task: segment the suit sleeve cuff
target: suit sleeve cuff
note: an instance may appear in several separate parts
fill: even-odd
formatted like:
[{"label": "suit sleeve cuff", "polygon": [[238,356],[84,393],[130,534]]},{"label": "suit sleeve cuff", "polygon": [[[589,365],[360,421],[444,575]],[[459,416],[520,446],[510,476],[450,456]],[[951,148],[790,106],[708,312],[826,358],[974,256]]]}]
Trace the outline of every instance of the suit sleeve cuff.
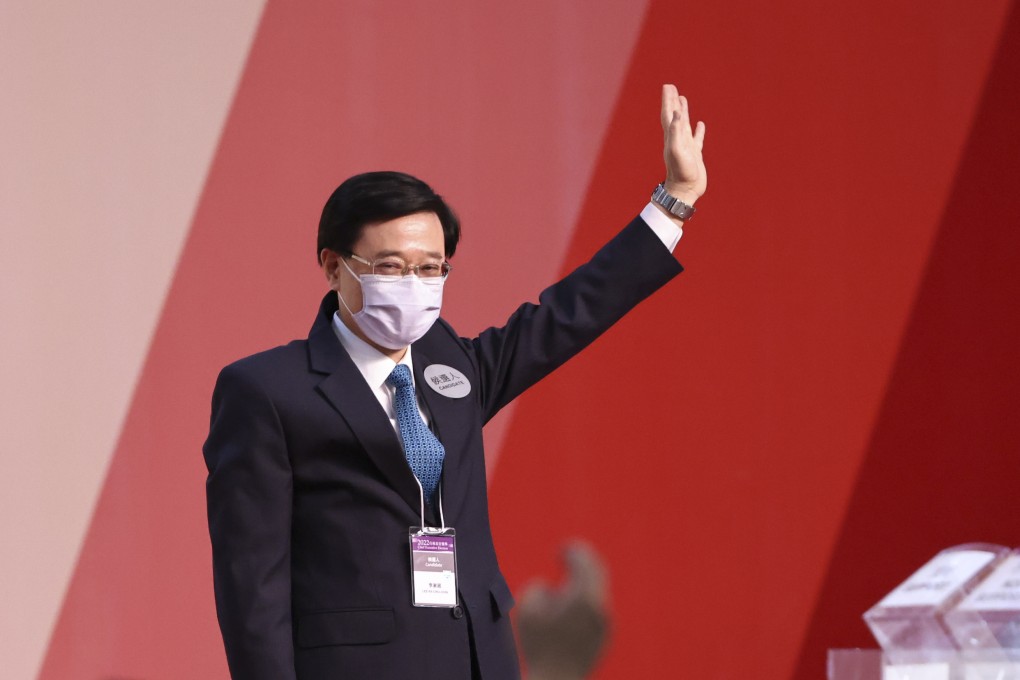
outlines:
[{"label": "suit sleeve cuff", "polygon": [[673,221],[664,215],[653,203],[649,202],[641,212],[640,217],[656,235],[671,253],[675,248],[683,234],[682,228]]}]

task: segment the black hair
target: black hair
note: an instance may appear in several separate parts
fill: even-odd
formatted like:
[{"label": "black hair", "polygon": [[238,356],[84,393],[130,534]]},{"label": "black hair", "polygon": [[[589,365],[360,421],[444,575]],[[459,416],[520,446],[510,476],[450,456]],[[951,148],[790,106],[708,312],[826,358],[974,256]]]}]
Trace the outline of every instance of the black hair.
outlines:
[{"label": "black hair", "polygon": [[328,248],[343,255],[351,255],[354,244],[360,239],[363,228],[369,224],[383,222],[419,212],[434,212],[443,226],[445,257],[453,257],[460,237],[459,220],[443,198],[424,182],[406,173],[390,171],[378,171],[355,175],[344,181],[330,196],[323,209],[318,229],[316,262],[323,249]]}]

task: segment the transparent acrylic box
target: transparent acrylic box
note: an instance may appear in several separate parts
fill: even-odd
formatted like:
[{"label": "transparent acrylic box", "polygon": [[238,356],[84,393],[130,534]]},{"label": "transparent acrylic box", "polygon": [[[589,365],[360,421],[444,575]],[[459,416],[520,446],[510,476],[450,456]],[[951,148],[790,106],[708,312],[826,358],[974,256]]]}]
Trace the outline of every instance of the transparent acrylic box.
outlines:
[{"label": "transparent acrylic box", "polygon": [[972,543],[943,550],[865,614],[864,618],[883,650],[830,649],[827,666],[829,680],[1020,680],[1020,550],[1012,551],[999,545]]},{"label": "transparent acrylic box", "polygon": [[1020,680],[1020,553],[1014,550],[979,584],[951,610],[945,614],[945,622],[961,651],[964,680]]},{"label": "transparent acrylic box", "polygon": [[958,645],[945,620],[945,616],[997,567],[1009,554],[1009,549],[998,545],[976,543],[957,546],[943,550],[864,614],[864,619],[883,651],[883,679],[888,680],[950,680],[957,675]]}]

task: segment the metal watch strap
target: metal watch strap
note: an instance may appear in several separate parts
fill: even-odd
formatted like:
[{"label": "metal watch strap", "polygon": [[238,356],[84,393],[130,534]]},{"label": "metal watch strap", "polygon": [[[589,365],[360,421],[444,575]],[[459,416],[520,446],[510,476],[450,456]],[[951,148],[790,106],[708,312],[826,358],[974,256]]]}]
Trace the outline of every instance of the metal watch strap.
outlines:
[{"label": "metal watch strap", "polygon": [[684,221],[690,220],[694,215],[696,211],[694,207],[669,194],[665,189],[664,184],[660,183],[653,192],[651,197],[651,201],[656,204],[661,206],[673,215]]}]

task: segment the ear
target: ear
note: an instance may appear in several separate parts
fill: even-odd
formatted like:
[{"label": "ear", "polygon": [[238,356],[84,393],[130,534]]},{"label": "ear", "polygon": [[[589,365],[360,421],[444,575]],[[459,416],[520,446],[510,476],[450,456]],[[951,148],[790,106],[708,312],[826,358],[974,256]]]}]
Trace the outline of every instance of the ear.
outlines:
[{"label": "ear", "polygon": [[340,261],[340,255],[328,248],[324,248],[319,254],[320,266],[331,288],[336,288],[339,284],[341,272],[340,271],[342,265]]}]

